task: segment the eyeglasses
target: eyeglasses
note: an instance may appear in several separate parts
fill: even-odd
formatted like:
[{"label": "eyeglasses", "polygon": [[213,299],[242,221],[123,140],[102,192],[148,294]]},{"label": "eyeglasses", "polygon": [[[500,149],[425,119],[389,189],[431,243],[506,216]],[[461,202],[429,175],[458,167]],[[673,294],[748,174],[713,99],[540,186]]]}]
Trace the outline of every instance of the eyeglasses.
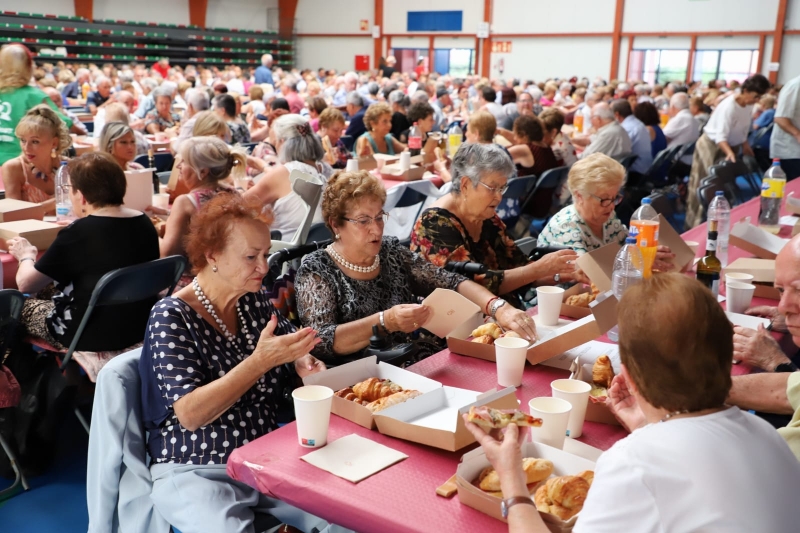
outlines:
[{"label": "eyeglasses", "polygon": [[389,214],[385,212],[381,212],[375,217],[364,216],[356,219],[345,218],[343,219],[347,221],[355,224],[361,228],[364,229],[368,228],[373,221],[378,227],[382,227],[389,219]]},{"label": "eyeglasses", "polygon": [[509,186],[508,184],[503,185],[498,187],[492,187],[478,180],[478,183],[488,190],[490,193],[495,194],[500,193],[498,194],[502,195],[508,190]]},{"label": "eyeglasses", "polygon": [[620,204],[620,203],[624,197],[623,195],[618,193],[614,198],[602,198],[590,193],[593,198],[597,199],[602,207],[607,207],[613,203],[615,206]]}]

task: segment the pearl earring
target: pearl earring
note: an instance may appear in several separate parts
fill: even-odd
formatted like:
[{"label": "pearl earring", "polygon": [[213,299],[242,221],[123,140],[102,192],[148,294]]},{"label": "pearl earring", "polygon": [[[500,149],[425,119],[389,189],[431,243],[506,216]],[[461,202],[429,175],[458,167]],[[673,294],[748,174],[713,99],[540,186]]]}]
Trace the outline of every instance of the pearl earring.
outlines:
[{"label": "pearl earring", "polygon": [[336,233],[338,234],[335,234],[335,238],[336,240],[340,239],[340,234]]},{"label": "pearl earring", "polygon": [[52,159],[56,159],[58,155],[58,154],[55,148],[54,147],[51,151],[51,157]]},{"label": "pearl earring", "polygon": [[213,267],[212,265],[212,270],[215,274],[218,270],[218,267],[215,265]]}]

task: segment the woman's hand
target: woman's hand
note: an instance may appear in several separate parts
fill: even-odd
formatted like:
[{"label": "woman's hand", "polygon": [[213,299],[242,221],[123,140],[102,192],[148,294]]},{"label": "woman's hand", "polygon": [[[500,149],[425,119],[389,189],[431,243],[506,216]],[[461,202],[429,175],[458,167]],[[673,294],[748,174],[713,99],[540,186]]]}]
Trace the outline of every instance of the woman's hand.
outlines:
[{"label": "woman's hand", "polygon": [[504,497],[510,497],[522,495],[527,491],[525,475],[522,466],[523,458],[521,448],[526,439],[528,427],[520,428],[512,423],[504,429],[497,439],[486,433],[478,426],[468,421],[468,416],[463,414],[465,425],[482,447],[487,458],[499,476]]},{"label": "woman's hand", "polygon": [[431,311],[428,307],[416,304],[399,304],[384,312],[384,320],[387,330],[391,332],[400,331],[406,333],[410,333],[418,329],[426,323],[431,317]]},{"label": "woman's hand", "polygon": [[771,330],[782,333],[787,333],[786,320],[785,316],[780,313],[777,307],[767,306],[757,306],[747,309],[745,312],[746,315],[770,319],[772,325]]},{"label": "woman's hand", "polygon": [[675,255],[668,246],[661,245],[657,247],[655,259],[652,268],[654,271],[661,272],[668,272],[673,270],[676,268],[672,261],[675,257]]},{"label": "woman's hand", "polygon": [[35,261],[38,255],[38,249],[34,246],[26,239],[22,237],[15,237],[7,241],[8,252],[20,262],[23,258],[30,258]]},{"label": "woman's hand", "polygon": [[309,354],[307,354],[294,362],[295,369],[299,377],[302,378],[326,370],[326,365],[321,361]]},{"label": "woman's hand", "polygon": [[495,315],[496,322],[505,330],[511,330],[516,332],[523,338],[535,343],[537,338],[536,333],[536,326],[534,320],[524,312],[515,308],[508,303],[498,309]]},{"label": "woman's hand", "polygon": [[249,155],[246,157],[247,165],[254,169],[259,173],[267,171],[267,164],[264,160]]},{"label": "woman's hand", "polygon": [[261,333],[258,343],[251,357],[255,356],[264,363],[265,372],[282,364],[293,362],[304,357],[322,340],[316,337],[316,332],[311,328],[304,328],[292,333],[278,336],[274,336],[274,332],[277,326],[277,317],[273,315],[265,328]]},{"label": "woman's hand", "polygon": [[534,279],[547,278],[551,277],[557,274],[562,275],[574,275],[576,268],[576,263],[578,256],[576,252],[572,250],[559,250],[559,251],[547,254],[537,261],[533,263],[537,271]]},{"label": "woman's hand", "polygon": [[644,414],[639,405],[637,400],[631,393],[626,380],[622,374],[617,374],[613,380],[611,386],[608,390],[608,397],[605,404],[629,432],[646,425],[646,420]]}]

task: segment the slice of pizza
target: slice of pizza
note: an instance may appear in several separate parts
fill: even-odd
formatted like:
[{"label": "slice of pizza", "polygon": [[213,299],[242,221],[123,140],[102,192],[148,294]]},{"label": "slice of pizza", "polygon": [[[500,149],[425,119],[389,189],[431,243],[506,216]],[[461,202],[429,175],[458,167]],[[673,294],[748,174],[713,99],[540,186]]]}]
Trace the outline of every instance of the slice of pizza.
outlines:
[{"label": "slice of pizza", "polygon": [[533,417],[518,410],[501,410],[492,408],[488,406],[482,406],[478,407],[472,406],[468,414],[469,421],[486,429],[493,429],[504,428],[512,423],[518,426],[541,427],[543,421]]}]

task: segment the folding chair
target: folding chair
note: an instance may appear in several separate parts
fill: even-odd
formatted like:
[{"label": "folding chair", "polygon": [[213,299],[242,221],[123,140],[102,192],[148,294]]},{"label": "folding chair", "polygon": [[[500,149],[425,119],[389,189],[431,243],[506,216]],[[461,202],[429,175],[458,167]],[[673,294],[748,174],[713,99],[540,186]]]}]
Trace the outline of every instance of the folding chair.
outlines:
[{"label": "folding chair", "polygon": [[324,185],[318,178],[306,173],[295,170],[291,172],[289,178],[294,192],[306,203],[304,219],[290,240],[273,240],[269,251],[274,252],[286,248],[296,247],[305,243],[320,201]]},{"label": "folding chair", "polygon": [[732,206],[738,205],[739,203],[736,191],[735,190],[735,184],[729,183],[722,183],[721,185],[717,184],[708,184],[699,186],[697,192],[698,200],[702,208],[702,220],[706,222],[708,206],[715,196],[717,190],[722,190],[726,198]]},{"label": "folding chair", "polygon": [[92,121],[85,121],[87,122],[82,122],[86,129],[87,133],[93,133],[94,131],[94,122]]},{"label": "folding chair", "polygon": [[747,164],[740,159],[735,162],[730,162],[726,161],[713,166],[709,169],[710,177],[718,177],[735,184],[738,190],[740,198],[743,202],[760,195],[760,180],[756,180]]},{"label": "folding chair", "polygon": [[323,221],[311,225],[306,241],[308,243],[329,240],[333,238],[332,234]]},{"label": "folding chair", "polygon": [[[15,289],[0,290],[0,359],[5,355],[7,348],[7,340],[13,338],[14,331],[19,321],[25,298],[23,294]],[[24,492],[30,488],[26,478],[18,465],[19,461],[11,446],[0,432],[0,446],[9,459],[10,464],[15,476],[15,481],[11,486],[0,491],[0,501],[14,494],[18,486],[22,485]],[[0,403],[0,408],[10,408],[16,405]]]},{"label": "folding chair", "polygon": [[340,138],[344,145],[347,150],[352,153],[354,149],[356,140],[352,136],[346,135],[342,135]]},{"label": "folding chair", "polygon": [[634,154],[629,154],[627,155],[614,157],[615,161],[616,160],[625,167],[626,171],[629,171],[631,166],[638,156]]},{"label": "folding chair", "polygon": [[[523,214],[528,213],[533,215],[533,219],[530,225],[529,230],[532,236],[538,235],[544,227],[550,217],[555,197],[559,190],[559,186],[566,178],[569,172],[569,167],[564,166],[548,170],[542,174],[525,200],[521,208]],[[545,203],[533,207],[533,212],[530,213],[528,206],[537,196],[545,194],[551,199],[545,210]]]},{"label": "folding chair", "polygon": [[772,159],[770,157],[769,148],[762,148],[758,146],[765,137],[770,137],[774,127],[774,123],[768,126],[761,128],[754,134],[750,144],[754,152],[755,158],[761,171],[766,171],[772,163]]},{"label": "folding chair", "polygon": [[677,145],[665,149],[659,152],[645,175],[647,180],[655,184],[663,185],[674,163],[676,154],[681,150],[682,145]]},{"label": "folding chair", "polygon": [[[168,152],[157,152],[153,154],[155,169],[157,173],[171,171],[174,163],[174,158],[172,154]],[[135,162],[146,168],[149,168],[149,157],[146,153],[136,157]]]},{"label": "folding chair", "polygon": [[524,201],[535,186],[539,176],[531,175],[529,176],[517,177],[513,178],[508,181],[508,188],[504,194],[500,204],[496,207],[496,212],[507,228],[507,233],[512,233],[522,213],[520,204]]}]

